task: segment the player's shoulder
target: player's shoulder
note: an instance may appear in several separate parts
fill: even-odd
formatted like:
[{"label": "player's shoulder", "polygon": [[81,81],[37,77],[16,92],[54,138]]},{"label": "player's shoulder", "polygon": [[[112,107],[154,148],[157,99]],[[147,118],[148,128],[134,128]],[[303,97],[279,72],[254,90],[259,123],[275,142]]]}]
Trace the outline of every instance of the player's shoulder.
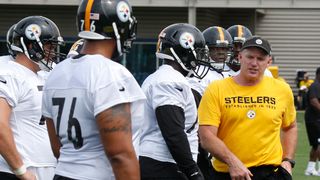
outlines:
[{"label": "player's shoulder", "polygon": [[144,81],[142,85],[142,88],[145,89],[152,86],[153,87],[162,88],[179,87],[184,88],[188,87],[191,88],[187,78],[185,77],[179,72],[173,69],[171,66],[167,65],[162,65],[153,73],[148,76]]},{"label": "player's shoulder", "polygon": [[11,61],[5,61],[7,62],[2,61],[0,66],[0,74],[5,75],[18,76],[24,72],[26,68],[26,67],[23,66],[15,62]]},{"label": "player's shoulder", "polygon": [[3,55],[5,56],[0,56],[0,63],[8,63],[6,62],[10,61],[14,60],[12,56],[8,55]]}]

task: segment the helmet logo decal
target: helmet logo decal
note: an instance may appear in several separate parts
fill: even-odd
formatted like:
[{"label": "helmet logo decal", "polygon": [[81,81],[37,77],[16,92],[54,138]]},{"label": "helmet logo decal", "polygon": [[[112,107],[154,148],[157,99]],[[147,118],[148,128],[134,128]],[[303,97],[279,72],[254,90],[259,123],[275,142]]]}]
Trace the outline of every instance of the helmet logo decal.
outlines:
[{"label": "helmet logo decal", "polygon": [[128,21],[130,17],[130,12],[131,14],[129,6],[126,2],[122,1],[120,1],[117,5],[117,6],[116,10],[117,14],[118,17],[121,22],[126,22]]},{"label": "helmet logo decal", "polygon": [[191,34],[187,32],[183,33],[180,37],[179,41],[181,45],[183,48],[188,49],[192,47],[193,47],[194,43],[195,43],[194,36]]},{"label": "helmet logo decal", "polygon": [[258,39],[254,42],[257,42],[255,43],[261,45],[263,43],[261,39]]},{"label": "helmet logo decal", "polygon": [[35,24],[30,24],[25,30],[25,34],[28,39],[31,40],[35,40],[40,37],[41,33],[41,29],[39,25]]},{"label": "helmet logo decal", "polygon": [[98,13],[90,13],[90,19],[93,20],[99,20],[100,18],[100,14]]}]

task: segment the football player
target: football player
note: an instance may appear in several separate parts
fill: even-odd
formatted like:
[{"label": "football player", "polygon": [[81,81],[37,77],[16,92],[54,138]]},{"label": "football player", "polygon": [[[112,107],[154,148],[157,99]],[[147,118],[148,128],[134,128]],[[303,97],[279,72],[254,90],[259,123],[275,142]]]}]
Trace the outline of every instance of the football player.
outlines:
[{"label": "football player", "polygon": [[77,18],[78,36],[84,40],[83,45],[78,55],[70,57],[59,63],[49,76],[44,88],[43,103],[43,116],[46,117],[46,121],[53,151],[58,160],[58,164],[55,173],[55,180],[78,179],[113,180],[140,180],[139,164],[137,159],[141,120],[143,116],[143,103],[145,95],[131,73],[122,65],[111,60],[121,55],[130,49],[132,41],[136,35],[136,20],[133,14],[131,6],[127,0],[82,0],[78,8]]},{"label": "football player", "polygon": [[228,31],[227,31],[223,28],[219,26],[212,26],[203,31],[202,33],[205,39],[206,43],[209,49],[209,55],[210,59],[211,67],[207,74],[201,79],[195,77],[189,78],[189,83],[191,84],[192,88],[196,90],[202,96],[206,87],[213,81],[216,80],[223,79],[223,73],[228,70],[226,70],[226,67],[225,62],[229,60],[231,52],[232,44],[232,40],[231,36]]},{"label": "football player", "polygon": [[[232,57],[226,62],[227,64],[227,69],[230,69],[226,72],[228,73],[224,73],[224,77],[234,76],[238,74],[240,69],[240,63],[238,59],[238,55],[242,47],[244,42],[249,38],[252,37],[252,34],[250,30],[246,27],[242,25],[234,25],[230,27],[227,30],[230,34],[232,36],[233,42],[233,50]],[[273,77],[271,72],[270,72],[268,68],[267,68],[264,73],[264,75],[269,77]],[[272,58],[272,56],[269,57]]]},{"label": "football player", "polygon": [[[180,23],[182,24],[173,24],[163,29],[159,35],[158,44],[158,48],[156,54],[157,58],[163,60],[163,65],[155,72],[146,78],[141,87],[148,98],[145,104],[145,112],[140,147],[140,163],[142,180],[155,179],[174,179],[203,180],[203,176],[197,165],[198,145],[198,136],[197,107],[189,84],[186,78],[188,76],[193,75],[201,79],[205,75],[209,68],[208,50],[206,47],[204,38],[201,32],[193,25]],[[199,65],[205,65],[200,70]]]},{"label": "football player", "polygon": [[[0,161],[0,175],[1,179],[11,180],[15,179],[36,180],[34,179],[43,180],[52,179],[54,174],[54,169],[56,165],[56,160],[50,148],[50,143],[46,126],[39,125],[39,121],[41,117],[41,108],[42,88],[44,83],[44,79],[36,73],[42,70],[50,70],[53,62],[57,61],[60,54],[56,51],[63,41],[58,28],[54,22],[47,18],[42,16],[30,16],[24,18],[15,25],[13,29],[11,49],[15,59],[0,65],[0,124],[1,128],[0,135],[0,152],[1,156]],[[10,31],[8,37],[10,43]]]},{"label": "football player", "polygon": [[[201,79],[193,77],[188,80],[191,85],[192,89],[197,90],[192,92],[196,98],[197,106],[198,107],[200,101],[206,87],[212,82],[216,80],[223,79],[223,73],[227,73],[225,69],[226,69],[225,63],[230,57],[232,45],[232,40],[231,36],[228,31],[223,28],[219,26],[212,26],[203,31],[202,33],[205,39],[206,44],[209,49],[209,55],[210,59],[211,67],[207,74]],[[212,179],[212,175],[211,172],[213,168],[210,161],[211,157],[201,146],[199,143],[198,165],[204,175],[205,179]]]}]

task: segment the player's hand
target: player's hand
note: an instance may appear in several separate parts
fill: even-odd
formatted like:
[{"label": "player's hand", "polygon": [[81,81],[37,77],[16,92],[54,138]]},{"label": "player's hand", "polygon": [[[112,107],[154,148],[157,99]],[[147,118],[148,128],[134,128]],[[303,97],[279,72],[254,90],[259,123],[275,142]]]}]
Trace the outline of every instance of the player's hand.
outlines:
[{"label": "player's hand", "polygon": [[288,171],[289,174],[292,175],[292,169],[291,164],[287,161],[283,161],[281,164],[282,167],[287,171]]},{"label": "player's hand", "polygon": [[244,165],[240,160],[236,159],[229,168],[229,172],[232,180],[251,180],[252,175],[253,176],[249,169],[246,167]]},{"label": "player's hand", "polygon": [[18,176],[19,179],[24,180],[37,180],[36,176],[30,171],[28,169],[27,172],[20,176]]}]

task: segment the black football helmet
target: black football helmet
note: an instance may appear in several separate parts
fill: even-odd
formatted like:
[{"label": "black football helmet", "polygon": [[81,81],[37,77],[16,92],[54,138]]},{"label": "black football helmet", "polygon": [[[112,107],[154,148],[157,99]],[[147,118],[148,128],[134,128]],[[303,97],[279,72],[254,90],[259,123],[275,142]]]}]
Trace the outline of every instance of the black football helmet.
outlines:
[{"label": "black football helmet", "polygon": [[[194,26],[189,24],[181,23],[173,24],[163,29],[159,35],[157,50],[156,54],[157,58],[161,59],[170,60],[178,62],[183,69],[188,72],[188,76],[194,75],[195,77],[202,78],[206,75],[209,69],[210,65],[208,54],[208,49],[205,43],[204,37],[200,31]],[[198,68],[201,65],[206,68]]]},{"label": "black football helmet", "polygon": [[47,71],[51,70],[54,63],[59,63],[60,59],[65,58],[65,54],[59,53],[59,47],[64,44],[63,38],[61,36],[58,28],[54,22],[47,18],[42,16],[29,16],[19,21],[14,28],[13,37],[13,41],[11,46],[13,53],[24,53],[28,58],[32,60],[39,65],[40,69]]},{"label": "black football helmet", "polygon": [[7,32],[6,37],[6,44],[8,51],[8,52],[14,59],[15,55],[15,54],[12,50],[11,46],[13,38],[13,34],[14,28],[16,24],[13,24],[9,29]]},{"label": "black football helmet", "polygon": [[209,56],[211,61],[211,65],[213,69],[219,72],[223,71],[225,66],[225,62],[229,60],[231,55],[232,45],[232,38],[228,31],[227,31],[223,28],[219,26],[212,26],[203,31],[203,35],[205,39],[206,43],[206,44],[209,48]]},{"label": "black football helmet", "polygon": [[84,44],[84,39],[80,39],[76,41],[71,47],[67,55],[68,59],[70,57],[73,57],[80,54],[82,48]]},{"label": "black football helmet", "polygon": [[115,39],[117,43],[117,51],[114,53],[113,58],[116,58],[124,53],[126,53],[130,50],[132,43],[136,36],[137,23],[136,19],[132,14],[132,9],[130,3],[126,0],[97,0],[93,1],[87,0],[82,0],[82,1],[78,8],[77,19],[77,24],[79,33],[78,35],[80,38],[94,40]]},{"label": "black football helmet", "polygon": [[240,63],[238,60],[238,55],[243,44],[248,38],[252,37],[252,34],[250,30],[246,27],[242,25],[234,25],[230,27],[227,30],[230,34],[232,36],[233,42],[233,51],[232,56],[229,61],[227,61],[228,66],[235,71],[238,71],[240,68]]}]

